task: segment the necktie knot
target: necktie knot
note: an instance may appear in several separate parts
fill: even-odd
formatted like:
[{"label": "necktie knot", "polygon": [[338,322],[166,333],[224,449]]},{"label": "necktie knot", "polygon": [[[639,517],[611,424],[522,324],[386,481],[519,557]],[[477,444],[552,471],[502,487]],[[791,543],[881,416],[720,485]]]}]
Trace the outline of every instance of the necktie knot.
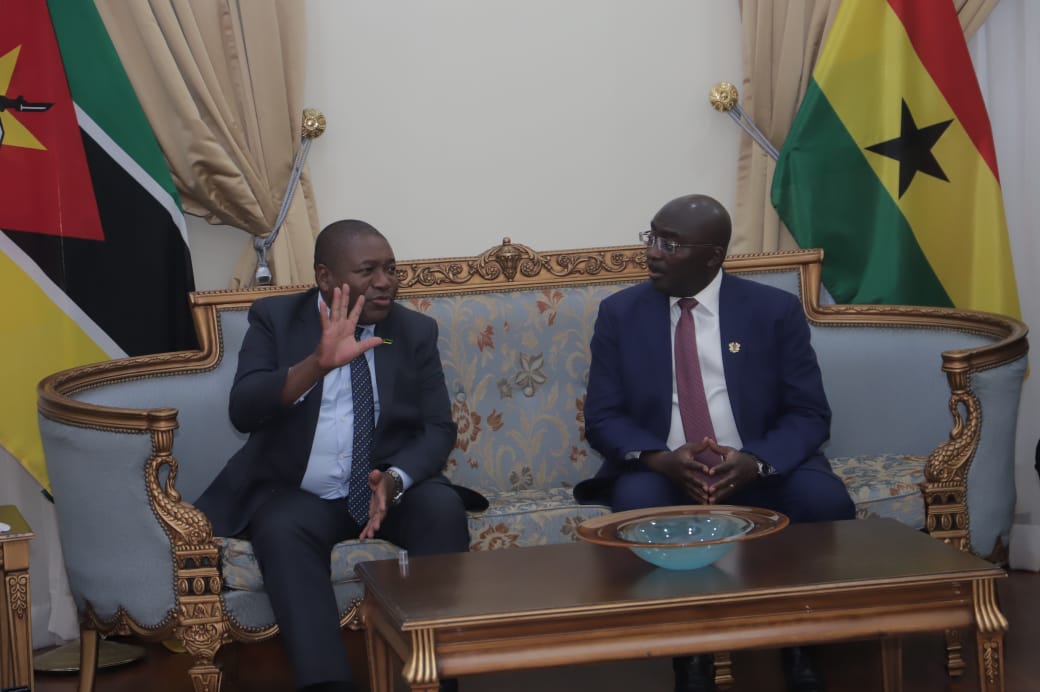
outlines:
[{"label": "necktie knot", "polygon": [[698,305],[698,301],[694,298],[681,298],[678,302],[679,307],[682,311],[687,312],[691,310]]},{"label": "necktie knot", "polygon": [[361,325],[357,325],[355,329],[355,340],[361,340],[364,329]]}]

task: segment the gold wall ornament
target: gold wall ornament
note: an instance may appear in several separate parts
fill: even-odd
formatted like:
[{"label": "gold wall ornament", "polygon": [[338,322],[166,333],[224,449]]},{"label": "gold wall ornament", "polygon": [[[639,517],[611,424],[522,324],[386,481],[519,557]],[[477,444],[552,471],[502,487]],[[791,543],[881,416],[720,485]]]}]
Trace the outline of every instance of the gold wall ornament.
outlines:
[{"label": "gold wall ornament", "polygon": [[728,112],[738,105],[739,101],[739,96],[737,88],[732,83],[726,82],[719,82],[710,90],[709,101],[713,108],[721,112]]},{"label": "gold wall ornament", "polygon": [[323,113],[317,109],[307,108],[303,112],[302,130],[301,136],[308,139],[313,139],[322,135],[326,128],[326,119]]}]

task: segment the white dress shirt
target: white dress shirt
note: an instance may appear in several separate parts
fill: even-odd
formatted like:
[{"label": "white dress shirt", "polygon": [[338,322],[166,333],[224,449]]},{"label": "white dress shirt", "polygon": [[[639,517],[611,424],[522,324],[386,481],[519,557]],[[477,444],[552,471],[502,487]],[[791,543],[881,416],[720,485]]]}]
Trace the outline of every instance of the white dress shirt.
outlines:
[{"label": "white dress shirt", "polygon": [[[723,355],[719,322],[719,299],[722,275],[720,270],[711,282],[693,297],[699,302],[692,311],[695,327],[698,358],[707,402],[717,444],[742,449],[742,443],[735,421],[728,393],[723,365]],[[672,367],[672,396],[671,419],[667,445],[671,451],[686,443],[679,407],[675,373],[675,335],[681,312],[678,302],[680,298],[670,297],[670,308]]]}]

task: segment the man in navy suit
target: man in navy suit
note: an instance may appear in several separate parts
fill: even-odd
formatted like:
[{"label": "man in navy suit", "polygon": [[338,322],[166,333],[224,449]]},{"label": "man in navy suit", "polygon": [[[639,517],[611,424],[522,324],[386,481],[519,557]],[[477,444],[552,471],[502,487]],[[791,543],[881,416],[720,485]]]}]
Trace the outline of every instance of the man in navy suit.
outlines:
[{"label": "man in navy suit", "polygon": [[[721,272],[731,234],[730,216],[719,202],[703,195],[688,195],[668,202],[653,218],[650,230],[644,233],[649,280],[614,294],[601,303],[591,344],[592,357],[584,412],[588,441],[605,459],[596,477],[575,487],[578,500],[607,502],[617,511],[654,506],[725,503],[771,508],[786,514],[796,523],[854,518],[854,504],[820,449],[829,436],[830,413],[806,318],[796,295]],[[676,658],[676,690],[714,689],[708,656]],[[822,688],[803,649],[785,650],[789,689],[805,692]]]},{"label": "man in navy suit", "polygon": [[384,538],[407,549],[412,555],[467,551],[469,540],[465,507],[479,508],[483,497],[450,484],[441,473],[457,438],[437,347],[438,332],[435,320],[394,303],[398,283],[394,254],[387,240],[369,224],[353,220],[333,223],[320,232],[315,245],[315,288],[301,294],[260,299],[252,306],[228,406],[233,425],[250,436],[196,503],[209,517],[218,536],[246,535],[252,542],[280,632],[291,659],[298,688],[314,692],[354,690],[339,632],[339,616],[330,577],[330,552],[337,542],[354,538]]}]

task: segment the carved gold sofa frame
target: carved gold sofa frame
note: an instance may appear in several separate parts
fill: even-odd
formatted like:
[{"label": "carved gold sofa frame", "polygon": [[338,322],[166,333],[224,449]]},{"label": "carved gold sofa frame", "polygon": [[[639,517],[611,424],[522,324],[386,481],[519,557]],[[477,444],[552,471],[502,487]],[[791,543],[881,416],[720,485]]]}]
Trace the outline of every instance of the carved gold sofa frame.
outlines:
[{"label": "carved gold sofa frame", "polygon": [[[277,633],[263,592],[231,592],[225,586],[220,547],[206,518],[190,504],[244,439],[227,421],[226,398],[249,305],[258,297],[301,290],[301,286],[235,291],[198,292],[190,296],[200,350],[114,360],[59,372],[39,385],[40,427],[54,492],[69,582],[82,618],[81,691],[93,689],[98,635],[136,635],[151,640],[180,639],[195,660],[190,672],[196,691],[219,691],[222,673],[213,660],[224,643],[259,641]],[[922,458],[925,482],[921,486],[927,532],[962,549],[1000,560],[1006,544],[1014,502],[1013,457],[1014,426],[1027,349],[1025,325],[1015,320],[983,313],[938,308],[833,305],[820,285],[822,252],[804,251],[728,258],[726,269],[800,294],[810,322],[834,413],[832,440],[825,451],[836,458],[897,452]],[[592,286],[610,290],[646,278],[644,250],[636,246],[539,253],[508,240],[476,257],[399,262],[400,300],[422,309],[444,300],[523,301],[525,294],[566,297]],[[566,487],[595,469],[599,461],[584,442],[579,409],[573,427],[573,450],[589,455],[584,464],[566,463],[575,475],[556,482]],[[337,590],[344,625],[358,626],[360,586],[348,583]],[[480,483],[466,463],[449,469],[460,483]],[[590,335],[595,306],[585,306],[577,315]],[[481,434],[500,435],[494,429],[487,418]]]}]

